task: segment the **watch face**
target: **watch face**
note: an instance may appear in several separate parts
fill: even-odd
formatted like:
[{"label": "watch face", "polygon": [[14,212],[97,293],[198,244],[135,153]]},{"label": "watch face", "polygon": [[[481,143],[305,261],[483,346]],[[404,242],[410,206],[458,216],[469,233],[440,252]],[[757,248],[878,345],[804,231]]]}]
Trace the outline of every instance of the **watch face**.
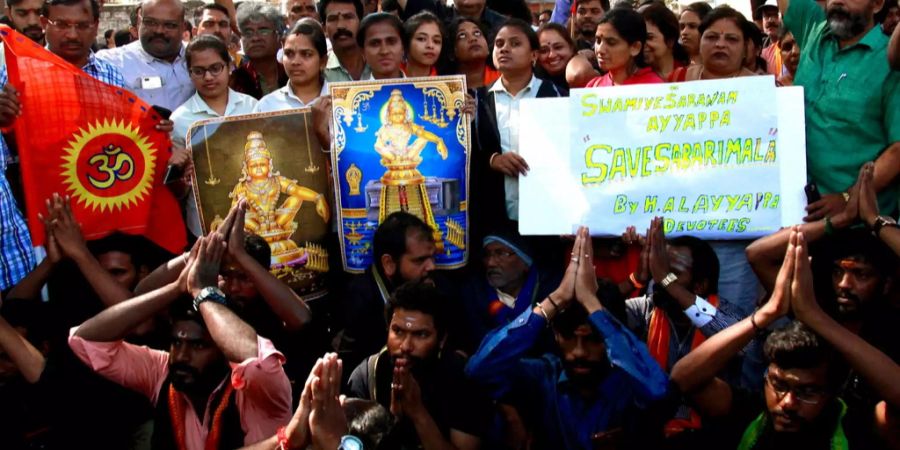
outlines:
[{"label": "watch face", "polygon": [[357,437],[348,435],[343,437],[341,441],[341,445],[340,450],[363,450],[363,446],[361,441]]}]

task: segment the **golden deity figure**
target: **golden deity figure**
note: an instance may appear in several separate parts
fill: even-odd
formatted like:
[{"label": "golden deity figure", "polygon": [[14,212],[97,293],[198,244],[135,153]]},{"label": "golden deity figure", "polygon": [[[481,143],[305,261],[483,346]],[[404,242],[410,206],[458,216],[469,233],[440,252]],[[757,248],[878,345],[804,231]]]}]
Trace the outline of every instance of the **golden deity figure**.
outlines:
[{"label": "golden deity figure", "polygon": [[381,115],[382,126],[376,133],[375,149],[381,157],[380,163],[387,169],[381,178],[382,186],[380,195],[379,224],[390,214],[397,211],[404,211],[416,215],[432,227],[438,252],[444,248],[440,230],[436,224],[428,197],[423,175],[417,169],[422,160],[420,154],[428,143],[433,143],[442,159],[446,159],[448,150],[442,139],[414,122],[414,111],[404,98],[400,90],[394,89],[391,94]]},{"label": "golden deity figure", "polygon": [[[232,200],[232,208],[242,198],[246,198],[248,206],[245,219],[245,229],[262,237],[268,242],[271,248],[273,263],[277,265],[289,264],[304,260],[307,255],[291,238],[299,225],[294,220],[304,201],[314,202],[317,213],[326,223],[330,217],[329,207],[323,194],[299,185],[296,181],[280,175],[274,168],[272,157],[261,132],[254,131],[248,134],[244,150],[244,158],[241,177],[229,195]],[[288,197],[279,205],[278,201],[282,193]]]}]

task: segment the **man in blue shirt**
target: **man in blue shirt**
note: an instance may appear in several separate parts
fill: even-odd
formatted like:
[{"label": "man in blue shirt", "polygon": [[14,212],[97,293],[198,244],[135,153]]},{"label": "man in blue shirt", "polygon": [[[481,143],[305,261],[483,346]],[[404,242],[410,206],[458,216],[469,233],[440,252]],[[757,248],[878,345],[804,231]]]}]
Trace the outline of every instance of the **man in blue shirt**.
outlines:
[{"label": "man in blue shirt", "polygon": [[[588,229],[582,226],[578,232],[571,261],[560,287],[532,309],[526,311],[508,325],[489,334],[466,367],[466,375],[487,387],[496,400],[512,392],[531,402],[530,407],[540,415],[534,448],[561,449],[591,449],[600,446],[634,443],[643,439],[653,439],[653,431],[660,432],[662,423],[661,417],[650,418],[651,407],[667,395],[668,379],[642,343],[603,307],[596,295],[598,285],[592,263],[593,252]],[[523,357],[537,341],[548,321],[552,325],[561,356],[547,354],[539,358]]]}]

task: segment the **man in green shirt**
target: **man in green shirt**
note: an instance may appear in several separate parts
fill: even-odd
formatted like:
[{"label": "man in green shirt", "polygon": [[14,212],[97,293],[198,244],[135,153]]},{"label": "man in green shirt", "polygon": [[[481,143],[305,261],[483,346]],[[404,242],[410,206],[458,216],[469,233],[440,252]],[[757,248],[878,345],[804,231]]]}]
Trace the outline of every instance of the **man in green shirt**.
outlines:
[{"label": "man in green shirt", "polygon": [[884,5],[884,0],[827,0],[825,12],[812,0],[777,0],[786,24],[803,50],[795,84],[804,87],[805,100],[808,173],[809,179],[817,184],[823,195],[821,200],[808,205],[806,221],[812,221],[831,216],[845,207],[847,194],[862,164],[875,160],[875,184],[882,210],[893,213],[897,206],[897,186],[894,181],[900,169],[900,73],[891,71],[887,57],[888,39],[874,23],[874,14]]}]

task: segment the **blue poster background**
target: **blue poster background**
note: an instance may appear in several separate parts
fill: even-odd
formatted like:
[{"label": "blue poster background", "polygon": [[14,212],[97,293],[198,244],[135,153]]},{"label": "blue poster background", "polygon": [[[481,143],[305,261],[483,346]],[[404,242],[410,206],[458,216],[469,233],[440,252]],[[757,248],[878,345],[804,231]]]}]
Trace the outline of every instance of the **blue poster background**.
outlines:
[{"label": "blue poster background", "polygon": [[[330,86],[334,104],[333,122],[335,135],[332,152],[336,196],[338,205],[341,247],[345,270],[356,272],[364,271],[372,262],[372,238],[378,225],[378,205],[382,178],[388,170],[382,163],[382,157],[375,149],[378,131],[382,128],[388,103],[394,91],[398,89],[413,115],[413,123],[443,141],[447,149],[446,160],[441,157],[436,143],[427,141],[419,155],[421,162],[415,167],[424,177],[434,221],[440,231],[441,239],[435,257],[436,265],[442,269],[463,266],[467,260],[468,234],[467,200],[468,196],[468,122],[458,114],[464,102],[465,86],[463,77],[441,77],[437,78],[396,80],[383,83],[335,83]],[[410,145],[418,139],[415,133],[409,140]]]}]

